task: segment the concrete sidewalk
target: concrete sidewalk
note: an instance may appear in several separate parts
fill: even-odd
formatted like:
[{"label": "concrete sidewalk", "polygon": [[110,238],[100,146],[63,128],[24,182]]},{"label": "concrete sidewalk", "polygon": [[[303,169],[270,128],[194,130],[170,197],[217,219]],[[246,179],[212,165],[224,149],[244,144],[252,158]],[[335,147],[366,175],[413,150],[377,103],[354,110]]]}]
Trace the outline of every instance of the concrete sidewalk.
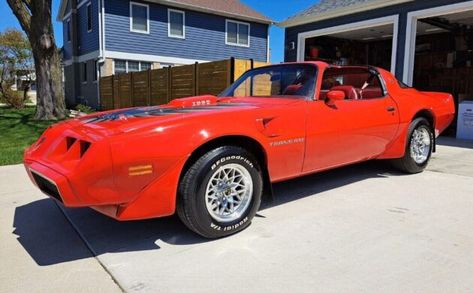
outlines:
[{"label": "concrete sidewalk", "polygon": [[21,166],[0,168],[1,206],[5,212],[0,215],[0,258],[9,265],[0,267],[0,291],[22,290],[61,291],[65,289],[103,291],[120,290],[96,259],[101,262],[125,291],[162,292],[315,292],[395,291],[422,292],[473,292],[473,198],[472,194],[473,172],[473,143],[463,143],[449,139],[442,139],[427,171],[416,175],[405,175],[397,173],[381,162],[370,162],[309,176],[275,185],[275,201],[264,205],[250,227],[241,233],[224,239],[208,241],[189,232],[175,217],[135,222],[117,222],[88,209],[65,209],[68,218],[97,257],[93,257],[51,200],[45,198],[30,185]]},{"label": "concrete sidewalk", "polygon": [[121,292],[121,290],[91,253],[77,233],[66,219],[63,213],[55,203],[40,193],[29,180],[22,165],[0,167],[0,263],[0,292]]}]

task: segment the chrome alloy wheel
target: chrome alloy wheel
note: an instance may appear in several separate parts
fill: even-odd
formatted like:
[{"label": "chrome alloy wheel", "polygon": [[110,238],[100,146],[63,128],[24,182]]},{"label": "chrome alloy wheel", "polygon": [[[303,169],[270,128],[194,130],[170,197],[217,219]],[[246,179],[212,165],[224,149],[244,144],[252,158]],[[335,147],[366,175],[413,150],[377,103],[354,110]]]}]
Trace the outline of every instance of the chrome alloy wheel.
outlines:
[{"label": "chrome alloy wheel", "polygon": [[253,180],[248,170],[244,167],[238,164],[228,164],[218,168],[212,175],[206,187],[205,200],[207,210],[212,218],[220,222],[230,222],[239,219],[247,210],[250,204],[253,194]]},{"label": "chrome alloy wheel", "polygon": [[411,138],[410,147],[410,154],[411,156],[417,164],[422,164],[426,162],[429,156],[431,148],[431,137],[429,131],[425,127],[421,127],[414,130]]}]

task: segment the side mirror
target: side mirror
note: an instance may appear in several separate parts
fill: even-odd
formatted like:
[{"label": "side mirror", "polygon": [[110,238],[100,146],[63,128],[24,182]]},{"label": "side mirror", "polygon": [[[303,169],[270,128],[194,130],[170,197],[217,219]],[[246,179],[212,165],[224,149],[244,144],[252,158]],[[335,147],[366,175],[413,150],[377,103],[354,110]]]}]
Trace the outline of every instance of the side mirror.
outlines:
[{"label": "side mirror", "polygon": [[346,98],[345,92],[344,91],[336,90],[332,90],[327,93],[327,97],[328,101],[332,101],[343,100]]}]

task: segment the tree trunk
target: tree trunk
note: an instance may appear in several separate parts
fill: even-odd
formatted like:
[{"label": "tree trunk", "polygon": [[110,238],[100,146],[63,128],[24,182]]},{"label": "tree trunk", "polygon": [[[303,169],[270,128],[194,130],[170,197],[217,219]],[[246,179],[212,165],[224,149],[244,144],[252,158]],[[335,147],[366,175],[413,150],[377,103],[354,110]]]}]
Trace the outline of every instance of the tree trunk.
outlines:
[{"label": "tree trunk", "polygon": [[29,88],[27,87],[26,86],[23,90],[23,101],[25,105],[28,101],[28,94]]},{"label": "tree trunk", "polygon": [[32,48],[36,74],[37,96],[37,105],[35,119],[42,120],[53,120],[65,118],[66,114],[64,94],[62,88],[62,78],[59,54],[55,42],[51,14],[52,5],[51,0],[7,0],[7,1],[13,12],[18,19],[30,42]]},{"label": "tree trunk", "polygon": [[34,58],[36,75],[37,95],[37,103],[35,119],[40,120],[52,120],[65,118],[65,102],[62,89],[60,65],[59,64],[57,50],[53,50],[57,52],[50,54],[44,54],[41,51],[38,57],[38,54],[34,53]]}]

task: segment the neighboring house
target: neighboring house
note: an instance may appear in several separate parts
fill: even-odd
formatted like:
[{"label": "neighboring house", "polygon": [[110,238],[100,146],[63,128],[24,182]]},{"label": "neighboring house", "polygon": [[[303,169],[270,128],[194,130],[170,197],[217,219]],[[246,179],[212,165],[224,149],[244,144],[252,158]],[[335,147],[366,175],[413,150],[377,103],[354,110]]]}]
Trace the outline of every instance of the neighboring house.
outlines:
[{"label": "neighboring house", "polygon": [[22,90],[27,86],[28,86],[30,91],[36,91],[36,78],[35,71],[34,69],[31,69],[27,70],[22,70],[18,72],[17,71],[17,75],[15,75],[15,82],[13,86],[12,84],[12,90]]},{"label": "neighboring house", "polygon": [[269,28],[271,20],[237,0],[222,1],[218,0],[156,0],[140,1],[118,0],[62,0],[58,16],[58,20],[63,22],[64,41],[63,54],[66,99],[68,104],[86,103],[92,107],[99,108],[98,81],[100,76],[158,68],[170,66],[225,59],[233,57],[265,61],[269,61]]}]

